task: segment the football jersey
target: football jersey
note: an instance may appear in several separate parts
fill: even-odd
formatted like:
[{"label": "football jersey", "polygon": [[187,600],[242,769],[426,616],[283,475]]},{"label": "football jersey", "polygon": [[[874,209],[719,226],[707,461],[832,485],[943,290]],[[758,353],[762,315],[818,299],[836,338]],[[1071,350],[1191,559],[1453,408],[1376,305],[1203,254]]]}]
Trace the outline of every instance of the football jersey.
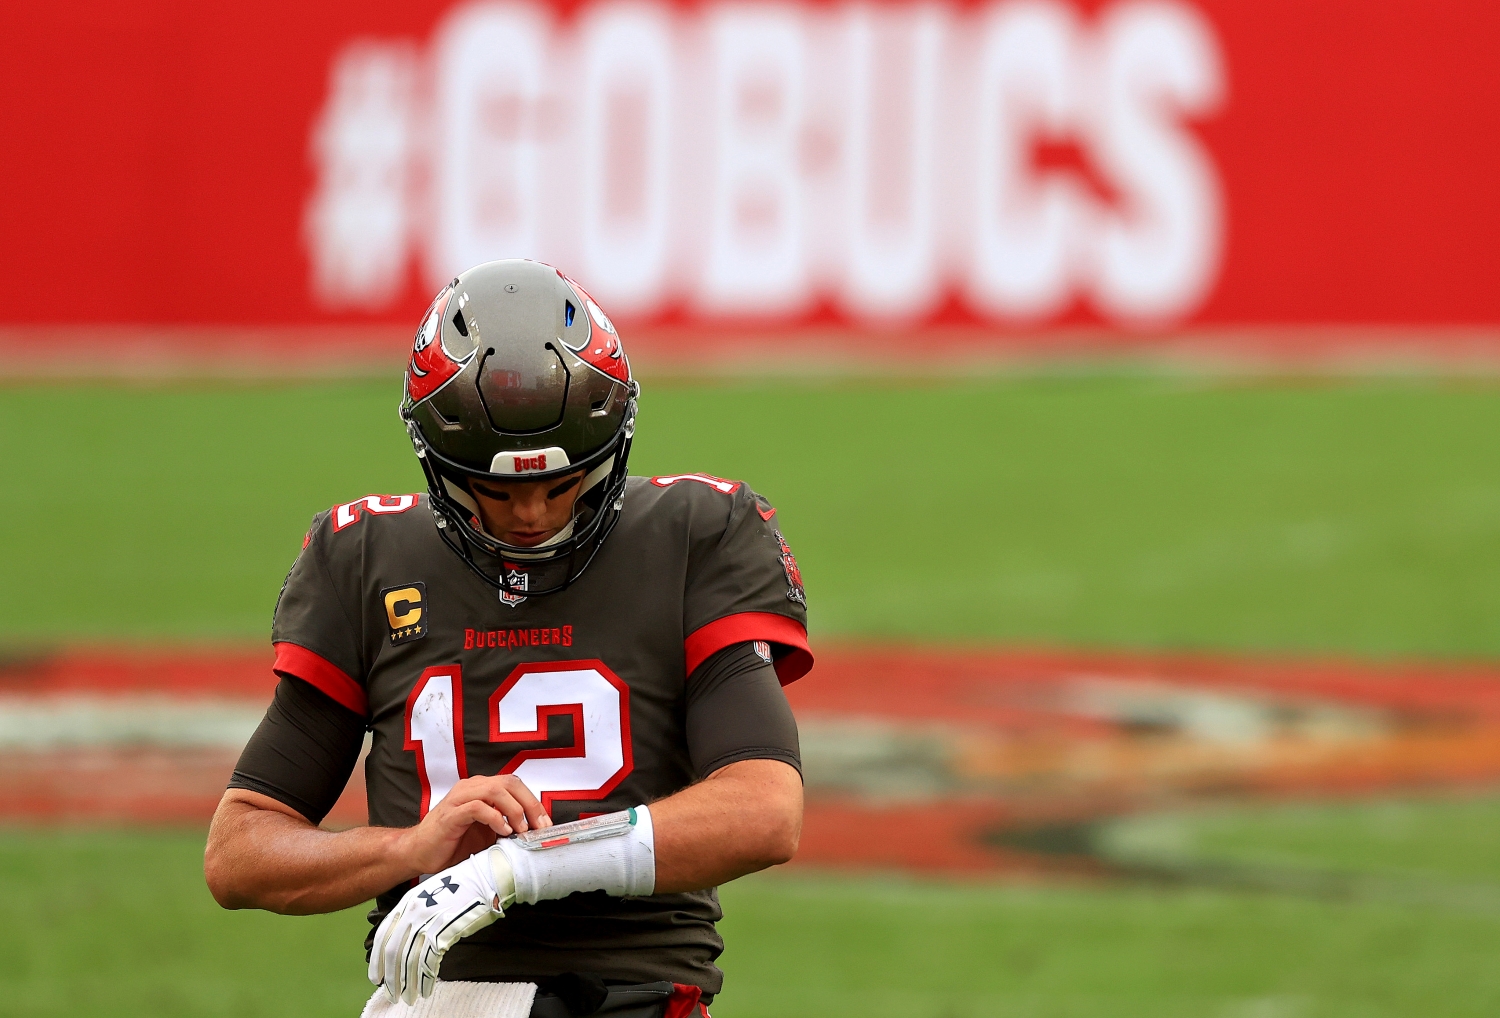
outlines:
[{"label": "football jersey", "polygon": [[[463,776],[514,773],[533,791],[556,823],[651,802],[680,790],[695,779],[685,738],[685,686],[692,669],[718,650],[747,640],[769,643],[783,685],[811,669],[802,578],[770,505],[742,483],[690,474],[629,480],[619,520],[584,574],[564,591],[535,597],[500,592],[473,574],[441,537],[426,495],[368,496],[317,515],[278,600],[273,630],[277,673],[304,680],[366,718],[373,737],[365,772],[371,825],[411,827]],[[717,894],[710,891],[618,899],[598,892],[512,908],[504,919],[454,946],[442,962],[444,979],[531,979],[575,970],[629,983],[665,979],[720,990]],[[476,560],[493,575],[504,567],[517,588],[526,584],[526,563],[505,563],[480,555]],[[380,894],[370,920],[376,926],[409,885]]]}]

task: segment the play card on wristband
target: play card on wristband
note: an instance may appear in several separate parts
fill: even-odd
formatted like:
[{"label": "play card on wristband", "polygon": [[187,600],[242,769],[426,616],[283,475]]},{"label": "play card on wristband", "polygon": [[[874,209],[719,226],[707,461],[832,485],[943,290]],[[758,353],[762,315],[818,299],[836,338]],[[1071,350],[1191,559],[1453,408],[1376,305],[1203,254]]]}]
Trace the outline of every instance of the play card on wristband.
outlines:
[{"label": "play card on wristband", "polygon": [[637,823],[636,809],[632,809],[587,818],[547,828],[531,830],[514,836],[512,841],[520,847],[529,851],[537,851],[624,835]]}]

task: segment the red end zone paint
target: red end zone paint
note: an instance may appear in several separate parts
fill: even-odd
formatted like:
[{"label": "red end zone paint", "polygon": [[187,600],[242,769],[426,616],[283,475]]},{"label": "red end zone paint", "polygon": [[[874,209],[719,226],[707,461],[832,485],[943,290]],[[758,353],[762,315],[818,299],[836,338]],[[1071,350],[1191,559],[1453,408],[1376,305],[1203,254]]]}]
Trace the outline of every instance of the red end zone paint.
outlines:
[{"label": "red end zone paint", "polygon": [[[1056,855],[1020,847],[1012,832],[1062,827],[1076,829],[1113,816],[1213,801],[1355,795],[1493,783],[1500,775],[1500,667],[1414,664],[1376,666],[1352,662],[1048,652],[960,653],[890,647],[822,651],[815,672],[787,690],[802,729],[809,802],[799,864],[953,870],[1098,870],[1103,863],[1082,853]],[[923,831],[921,838],[896,837],[893,831]]]},{"label": "red end zone paint", "polygon": [[275,654],[269,645],[263,648],[150,650],[85,648],[0,660],[0,696],[36,696],[78,694],[128,695],[159,694],[188,698],[206,697],[270,702],[277,680],[271,669]]},{"label": "red end zone paint", "polygon": [[1457,714],[1500,725],[1500,665],[1402,663],[1379,665],[1347,659],[1250,658],[1209,655],[1166,655],[1034,650],[952,652],[897,645],[881,648],[846,646],[832,650],[820,649],[817,666],[806,680],[786,689],[795,710],[938,720],[973,720],[996,725],[1015,724],[1035,713],[1034,694],[1055,690],[1071,680],[1095,678],[1108,681],[1160,683],[1184,689],[1257,692],[1364,704],[1414,713]]},{"label": "red end zone paint", "polygon": [[[1007,832],[1088,823],[1145,809],[1214,801],[1315,795],[1340,796],[1491,784],[1500,778],[1500,665],[1422,664],[1375,665],[1353,661],[1031,651],[953,653],[909,646],[859,647],[821,648],[816,669],[787,689],[802,731],[808,809],[797,864],[978,872],[1095,872],[1104,865],[1086,856],[1048,857],[1017,843]],[[0,747],[0,817],[56,822],[205,823],[238,755],[233,747],[101,746],[52,751]],[[104,697],[126,705],[164,696],[187,703],[238,702],[261,710],[274,688],[269,649],[148,652],[90,649],[0,665],[0,707]],[[359,773],[331,819],[337,826],[363,822]],[[916,828],[920,839],[894,834]]]}]

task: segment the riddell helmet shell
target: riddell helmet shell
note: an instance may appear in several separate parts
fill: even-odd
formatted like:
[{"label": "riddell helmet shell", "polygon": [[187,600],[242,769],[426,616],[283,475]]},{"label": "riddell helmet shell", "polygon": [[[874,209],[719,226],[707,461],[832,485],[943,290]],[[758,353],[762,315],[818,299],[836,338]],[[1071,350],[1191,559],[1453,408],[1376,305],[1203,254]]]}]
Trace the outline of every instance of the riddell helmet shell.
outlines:
[{"label": "riddell helmet shell", "polygon": [[[566,587],[583,572],[613,526],[621,508],[639,390],[612,322],[582,288],[551,266],[527,259],[486,262],[463,273],[437,295],[418,328],[406,374],[401,414],[426,475],[440,533],[476,574],[506,595],[543,595]],[[482,530],[467,483],[470,478],[494,481],[547,480],[586,470],[572,523],[557,538],[537,548],[505,545]],[[474,558],[476,548],[500,560],[486,569]]]}]

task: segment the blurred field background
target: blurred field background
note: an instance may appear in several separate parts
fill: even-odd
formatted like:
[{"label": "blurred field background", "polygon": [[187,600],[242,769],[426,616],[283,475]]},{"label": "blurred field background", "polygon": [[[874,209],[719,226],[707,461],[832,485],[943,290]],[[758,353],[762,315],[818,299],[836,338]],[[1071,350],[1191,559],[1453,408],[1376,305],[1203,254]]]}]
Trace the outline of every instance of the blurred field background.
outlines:
[{"label": "blurred field background", "polygon": [[[1073,648],[1386,664],[1489,662],[1500,650],[1500,384],[1487,376],[1291,376],[1114,365],[946,377],[698,378],[647,375],[634,472],[702,471],[746,479],[774,501],[809,585],[815,646],[841,650]],[[1499,1007],[1500,793],[1487,779],[1347,790],[1223,788],[1088,814],[1082,822],[999,835],[995,848],[1032,853],[1039,865],[969,874],[795,865],[724,888],[727,987],[713,1010],[723,1016],[1480,1015]],[[395,382],[223,382],[36,384],[2,390],[0,428],[9,466],[1,529],[0,633],[13,672],[56,646],[241,648],[265,640],[274,597],[312,513],[371,491],[416,491],[420,478],[395,415]],[[13,820],[0,838],[0,1015],[353,1015],[364,997],[361,910],[310,919],[218,911],[201,883],[202,828],[30,823]],[[903,830],[896,809],[885,837],[922,839],[927,829]]]}]

